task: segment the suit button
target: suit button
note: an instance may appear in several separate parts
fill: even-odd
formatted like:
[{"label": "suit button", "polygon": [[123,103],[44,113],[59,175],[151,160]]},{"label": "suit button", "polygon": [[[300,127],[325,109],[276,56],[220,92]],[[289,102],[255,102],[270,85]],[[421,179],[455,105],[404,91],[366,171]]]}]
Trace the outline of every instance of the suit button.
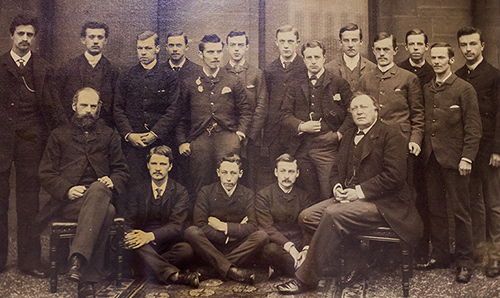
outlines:
[{"label": "suit button", "polygon": [[314,106],[316,104],[312,103],[311,102],[311,106]]},{"label": "suit button", "polygon": [[312,95],[310,96],[313,98],[316,96]]},{"label": "suit button", "polygon": [[214,103],[213,102],[209,103],[212,105],[210,106],[214,106]]},{"label": "suit button", "polygon": [[430,136],[434,137],[436,135],[434,133]]},{"label": "suit button", "polygon": [[214,92],[212,90],[211,95],[214,95]]},{"label": "suit button", "polygon": [[431,121],[434,123],[437,121],[434,119]]},{"label": "suit button", "polygon": [[382,95],[384,94],[384,91],[382,91],[378,92]]},{"label": "suit button", "polygon": [[435,108],[437,108],[437,105],[432,106]]},{"label": "suit button", "polygon": [[213,112],[210,114],[215,115],[215,113]]},{"label": "suit button", "polygon": [[12,103],[11,102],[11,106],[14,106],[16,104]]}]

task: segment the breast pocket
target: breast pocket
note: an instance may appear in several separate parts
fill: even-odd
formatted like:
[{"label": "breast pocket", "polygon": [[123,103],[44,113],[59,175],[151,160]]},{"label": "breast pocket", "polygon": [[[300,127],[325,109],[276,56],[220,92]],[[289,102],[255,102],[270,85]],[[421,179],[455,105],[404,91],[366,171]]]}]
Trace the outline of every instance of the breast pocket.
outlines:
[{"label": "breast pocket", "polygon": [[446,112],[446,121],[450,124],[455,124],[461,120],[461,107],[457,105],[453,105],[449,107]]}]

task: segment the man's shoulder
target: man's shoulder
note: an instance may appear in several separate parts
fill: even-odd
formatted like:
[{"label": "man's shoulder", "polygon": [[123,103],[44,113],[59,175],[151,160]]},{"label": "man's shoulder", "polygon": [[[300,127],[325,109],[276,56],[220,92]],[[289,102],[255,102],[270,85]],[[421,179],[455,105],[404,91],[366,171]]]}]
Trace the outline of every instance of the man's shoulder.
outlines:
[{"label": "man's shoulder", "polygon": [[283,70],[284,72],[284,69],[280,59],[279,58],[279,57],[273,61],[268,65],[266,67],[264,71],[265,74],[269,73],[269,74],[273,73],[277,71]]},{"label": "man's shoulder", "polygon": [[369,69],[373,69],[376,68],[377,65],[371,61],[367,58],[361,55],[360,56],[361,63],[365,65],[365,67],[369,67]]},{"label": "man's shoulder", "polygon": [[253,198],[254,194],[253,190],[245,186],[240,183],[238,183],[236,187],[235,192],[232,194],[234,195],[238,193],[242,195],[243,197],[248,198]]},{"label": "man's shoulder", "polygon": [[401,62],[397,64],[397,66],[403,69],[410,70],[414,67],[410,64],[409,59],[406,59]]},{"label": "man's shoulder", "polygon": [[416,79],[418,83],[418,76],[412,72],[404,68],[395,65],[393,69],[394,73],[395,76],[403,79],[409,82],[415,81]]}]

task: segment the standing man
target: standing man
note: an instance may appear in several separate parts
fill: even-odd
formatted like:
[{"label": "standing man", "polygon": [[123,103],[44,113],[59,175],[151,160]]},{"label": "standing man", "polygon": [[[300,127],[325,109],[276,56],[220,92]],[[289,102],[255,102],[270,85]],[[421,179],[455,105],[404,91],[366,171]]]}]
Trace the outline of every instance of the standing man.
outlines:
[{"label": "standing man", "polygon": [[425,133],[423,158],[426,166],[425,175],[428,203],[430,215],[432,251],[430,260],[427,269],[446,267],[453,261],[449,249],[449,244],[448,207],[453,210],[455,225],[455,255],[454,260],[457,267],[456,281],[462,283],[469,283],[474,268],[473,255],[473,241],[470,208],[469,179],[473,162],[477,154],[481,135],[481,122],[476,94],[473,86],[461,79],[451,72],[451,66],[454,61],[454,53],[452,47],[445,43],[436,43],[431,46],[431,61],[437,78],[424,86],[426,129]]},{"label": "standing man", "polygon": [[213,175],[217,168],[216,161],[228,153],[236,154],[240,152],[240,143],[245,139],[252,117],[251,105],[246,96],[244,87],[237,77],[227,72],[224,68],[219,68],[222,60],[224,44],[216,34],[204,35],[199,46],[199,55],[203,62],[203,69],[201,73],[191,75],[184,81],[186,97],[186,102],[183,106],[183,114],[178,127],[179,151],[181,155],[190,156],[190,170],[195,195],[205,185],[211,184],[214,180]]},{"label": "standing man", "polygon": [[270,243],[264,247],[262,257],[278,275],[292,276],[296,269],[305,258],[305,255],[309,244],[303,236],[300,228],[298,224],[298,217],[301,211],[309,207],[311,203],[309,194],[294,185],[299,173],[297,161],[294,157],[288,154],[283,154],[275,161],[274,174],[277,178],[277,182],[270,185],[261,190],[256,197],[255,202],[256,217],[260,227],[268,234]]},{"label": "standing man", "polygon": [[[173,151],[167,146],[161,145],[150,149],[147,159],[147,166],[151,178],[147,181],[134,187],[127,195],[126,233],[124,243],[126,248],[133,250],[143,263],[151,268],[158,280],[166,284],[174,283],[187,285],[197,288],[199,284],[198,272],[189,273],[181,272],[176,266],[180,265],[191,259],[194,252],[188,243],[182,242],[184,226],[190,211],[189,200],[189,195],[184,187],[169,177],[169,173],[173,165]],[[143,268],[135,268],[142,272]]]},{"label": "standing man", "polygon": [[37,20],[29,15],[21,14],[14,18],[10,26],[11,51],[0,56],[0,136],[1,143],[0,150],[0,272],[4,270],[6,265],[8,248],[8,212],[9,206],[11,166],[14,162],[16,177],[17,235],[18,259],[18,267],[23,273],[39,277],[46,275],[40,267],[40,245],[39,238],[35,236],[33,219],[39,211],[39,196],[40,184],[38,174],[38,168],[48,136],[51,130],[67,121],[56,91],[54,74],[52,66],[31,50],[39,29]]},{"label": "standing man", "polygon": [[253,114],[247,135],[247,141],[242,151],[242,155],[247,161],[246,181],[249,187],[255,191],[258,177],[260,154],[260,149],[262,141],[262,130],[264,126],[267,114],[268,101],[268,97],[265,79],[261,70],[255,67],[249,65],[248,61],[246,61],[246,52],[249,47],[248,37],[244,31],[232,31],[227,35],[226,40],[230,59],[225,68],[228,72],[237,75],[245,88],[247,98],[251,105]]},{"label": "standing man", "polygon": [[196,254],[216,270],[217,275],[223,279],[229,279],[244,283],[253,284],[255,280],[255,274],[249,270],[238,268],[250,260],[253,255],[269,241],[265,232],[257,229],[254,204],[254,193],[249,189],[239,184],[238,181],[243,175],[241,160],[238,155],[228,154],[220,159],[216,172],[220,181],[203,187],[199,193],[194,210],[193,221],[194,225],[185,230],[185,238],[192,246]]},{"label": "standing man", "polygon": [[179,81],[173,71],[164,69],[157,60],[157,55],[160,50],[159,37],[155,32],[145,31],[137,36],[136,47],[139,63],[121,77],[114,107],[114,116],[117,129],[125,141],[124,152],[130,168],[131,176],[129,185],[133,186],[149,179],[149,172],[144,162],[150,148],[161,144],[168,145],[176,144],[171,134],[179,119],[180,99],[179,100],[180,86]]},{"label": "standing man", "polygon": [[[488,257],[487,249],[489,245],[489,261],[486,267],[486,276],[493,277],[500,275],[500,71],[484,60],[482,53],[485,45],[480,30],[472,27],[464,27],[457,32],[458,42],[466,63],[463,67],[456,71],[456,75],[472,84],[477,94],[483,130],[478,152],[471,175],[471,212],[475,249],[475,260],[482,260]],[[487,238],[490,245],[486,244]]]},{"label": "standing man", "polygon": [[106,244],[115,214],[115,209],[112,203],[113,196],[123,194],[128,176],[128,169],[126,161],[121,149],[121,143],[118,134],[104,123],[104,119],[99,119],[100,103],[98,92],[88,86],[77,92],[74,97],[73,109],[75,113],[70,124],[55,129],[50,136],[40,166],[39,174],[42,185],[51,196],[51,200],[42,208],[35,221],[42,230],[54,216],[78,222],[75,236],[70,247],[69,270],[67,274],[68,280],[79,281],[78,290],[78,298],[95,295],[94,285],[100,280],[99,274],[103,267]]},{"label": "standing man", "polygon": [[426,33],[420,29],[417,28],[409,30],[406,34],[405,44],[405,48],[409,53],[410,57],[402,62],[398,64],[399,67],[409,71],[417,75],[419,79],[421,87],[431,80],[435,75],[434,71],[431,65],[426,61],[425,57],[425,53],[429,50],[428,37]]},{"label": "standing man", "polygon": [[[378,106],[375,99],[362,93],[356,93],[349,106],[356,127],[347,132],[339,148],[339,161],[332,170],[332,181],[334,197],[314,205],[302,212],[299,218],[300,224],[316,230],[313,237],[305,260],[295,273],[296,279],[277,286],[281,294],[296,294],[316,288],[324,267],[328,262],[331,253],[335,253],[338,247],[347,235],[356,231],[371,230],[384,225],[389,225],[402,239],[414,245],[421,235],[422,223],[412,202],[409,198],[410,193],[406,181],[407,170],[405,138],[399,133],[399,128],[378,120]],[[319,213],[323,216],[313,217],[313,213]]]},{"label": "standing man", "polygon": [[84,87],[91,87],[99,92],[102,103],[102,109],[100,115],[106,122],[108,126],[113,127],[113,102],[115,94],[115,89],[119,76],[119,72],[102,53],[109,36],[109,28],[105,23],[91,22],[87,22],[82,27],[80,40],[85,48],[85,52],[64,64],[59,70],[58,81],[59,91],[63,107],[69,118],[73,115],[72,104],[72,100],[75,92]]},{"label": "standing man", "polygon": [[[395,37],[391,34],[384,32],[379,32],[374,40],[373,52],[377,60],[377,67],[370,72],[362,76],[360,80],[360,90],[374,97],[377,101],[379,105],[379,117],[381,121],[390,124],[398,124],[401,134],[407,139],[409,152],[417,157],[421,150],[424,128],[424,103],[419,80],[416,75],[398,67],[394,62],[394,56],[397,52],[397,45]],[[412,173],[411,167],[408,173]],[[410,174],[409,181],[412,181]]]},{"label": "standing man", "polygon": [[285,98],[282,109],[282,119],[283,127],[289,131],[294,138],[290,140],[289,152],[296,155],[302,174],[298,181],[300,186],[310,194],[315,203],[331,197],[331,187],[329,179],[331,170],[336,160],[339,143],[346,130],[353,126],[352,118],[347,111],[352,94],[349,85],[346,80],[332,74],[324,69],[325,54],[326,50],[323,44],[318,41],[312,41],[302,45],[302,56],[307,69],[308,80],[290,86]]},{"label": "standing man", "polygon": [[[430,250],[429,244],[430,238],[429,210],[427,203],[424,174],[425,176],[425,169],[422,158],[414,155],[408,158],[412,159],[413,167],[412,191],[415,191],[415,202],[420,215],[424,224],[424,233],[422,238],[416,248],[414,256],[418,266],[428,263]],[[416,28],[408,31],[406,34],[406,42],[405,47],[411,57],[397,65],[401,68],[407,70],[418,76],[421,88],[435,76],[433,68],[425,59],[425,53],[429,50],[428,37],[421,29]]]},{"label": "standing man", "polygon": [[339,40],[343,54],[325,65],[325,67],[329,72],[346,80],[350,85],[352,92],[359,90],[359,78],[366,73],[370,72],[376,68],[375,64],[364,57],[361,56],[359,52],[363,42],[363,36],[362,31],[357,24],[349,23],[339,30]]},{"label": "standing man", "polygon": [[276,158],[287,151],[287,146],[290,135],[285,134],[281,124],[280,117],[284,96],[294,80],[307,80],[306,74],[307,69],[302,59],[297,54],[297,48],[300,44],[299,33],[297,29],[289,25],[284,25],[277,29],[275,43],[279,50],[279,57],[268,66],[264,71],[269,97],[268,117],[264,129],[264,145],[269,151],[269,164],[272,164]]},{"label": "standing man", "polygon": [[178,73],[179,79],[183,80],[191,74],[197,71],[201,71],[201,67],[195,63],[186,58],[185,54],[189,48],[188,39],[186,35],[182,32],[172,32],[167,35],[167,41],[166,48],[169,55],[169,58],[166,64],[167,68],[168,68]]}]

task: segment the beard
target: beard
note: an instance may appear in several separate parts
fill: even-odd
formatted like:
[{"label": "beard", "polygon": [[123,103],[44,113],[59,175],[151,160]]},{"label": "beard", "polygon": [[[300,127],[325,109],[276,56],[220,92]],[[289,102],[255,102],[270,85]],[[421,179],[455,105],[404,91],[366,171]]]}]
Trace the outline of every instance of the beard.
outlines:
[{"label": "beard", "polygon": [[84,130],[93,130],[95,127],[98,119],[98,115],[92,115],[88,114],[81,116],[74,114],[72,118],[72,123],[73,123],[78,127]]}]

